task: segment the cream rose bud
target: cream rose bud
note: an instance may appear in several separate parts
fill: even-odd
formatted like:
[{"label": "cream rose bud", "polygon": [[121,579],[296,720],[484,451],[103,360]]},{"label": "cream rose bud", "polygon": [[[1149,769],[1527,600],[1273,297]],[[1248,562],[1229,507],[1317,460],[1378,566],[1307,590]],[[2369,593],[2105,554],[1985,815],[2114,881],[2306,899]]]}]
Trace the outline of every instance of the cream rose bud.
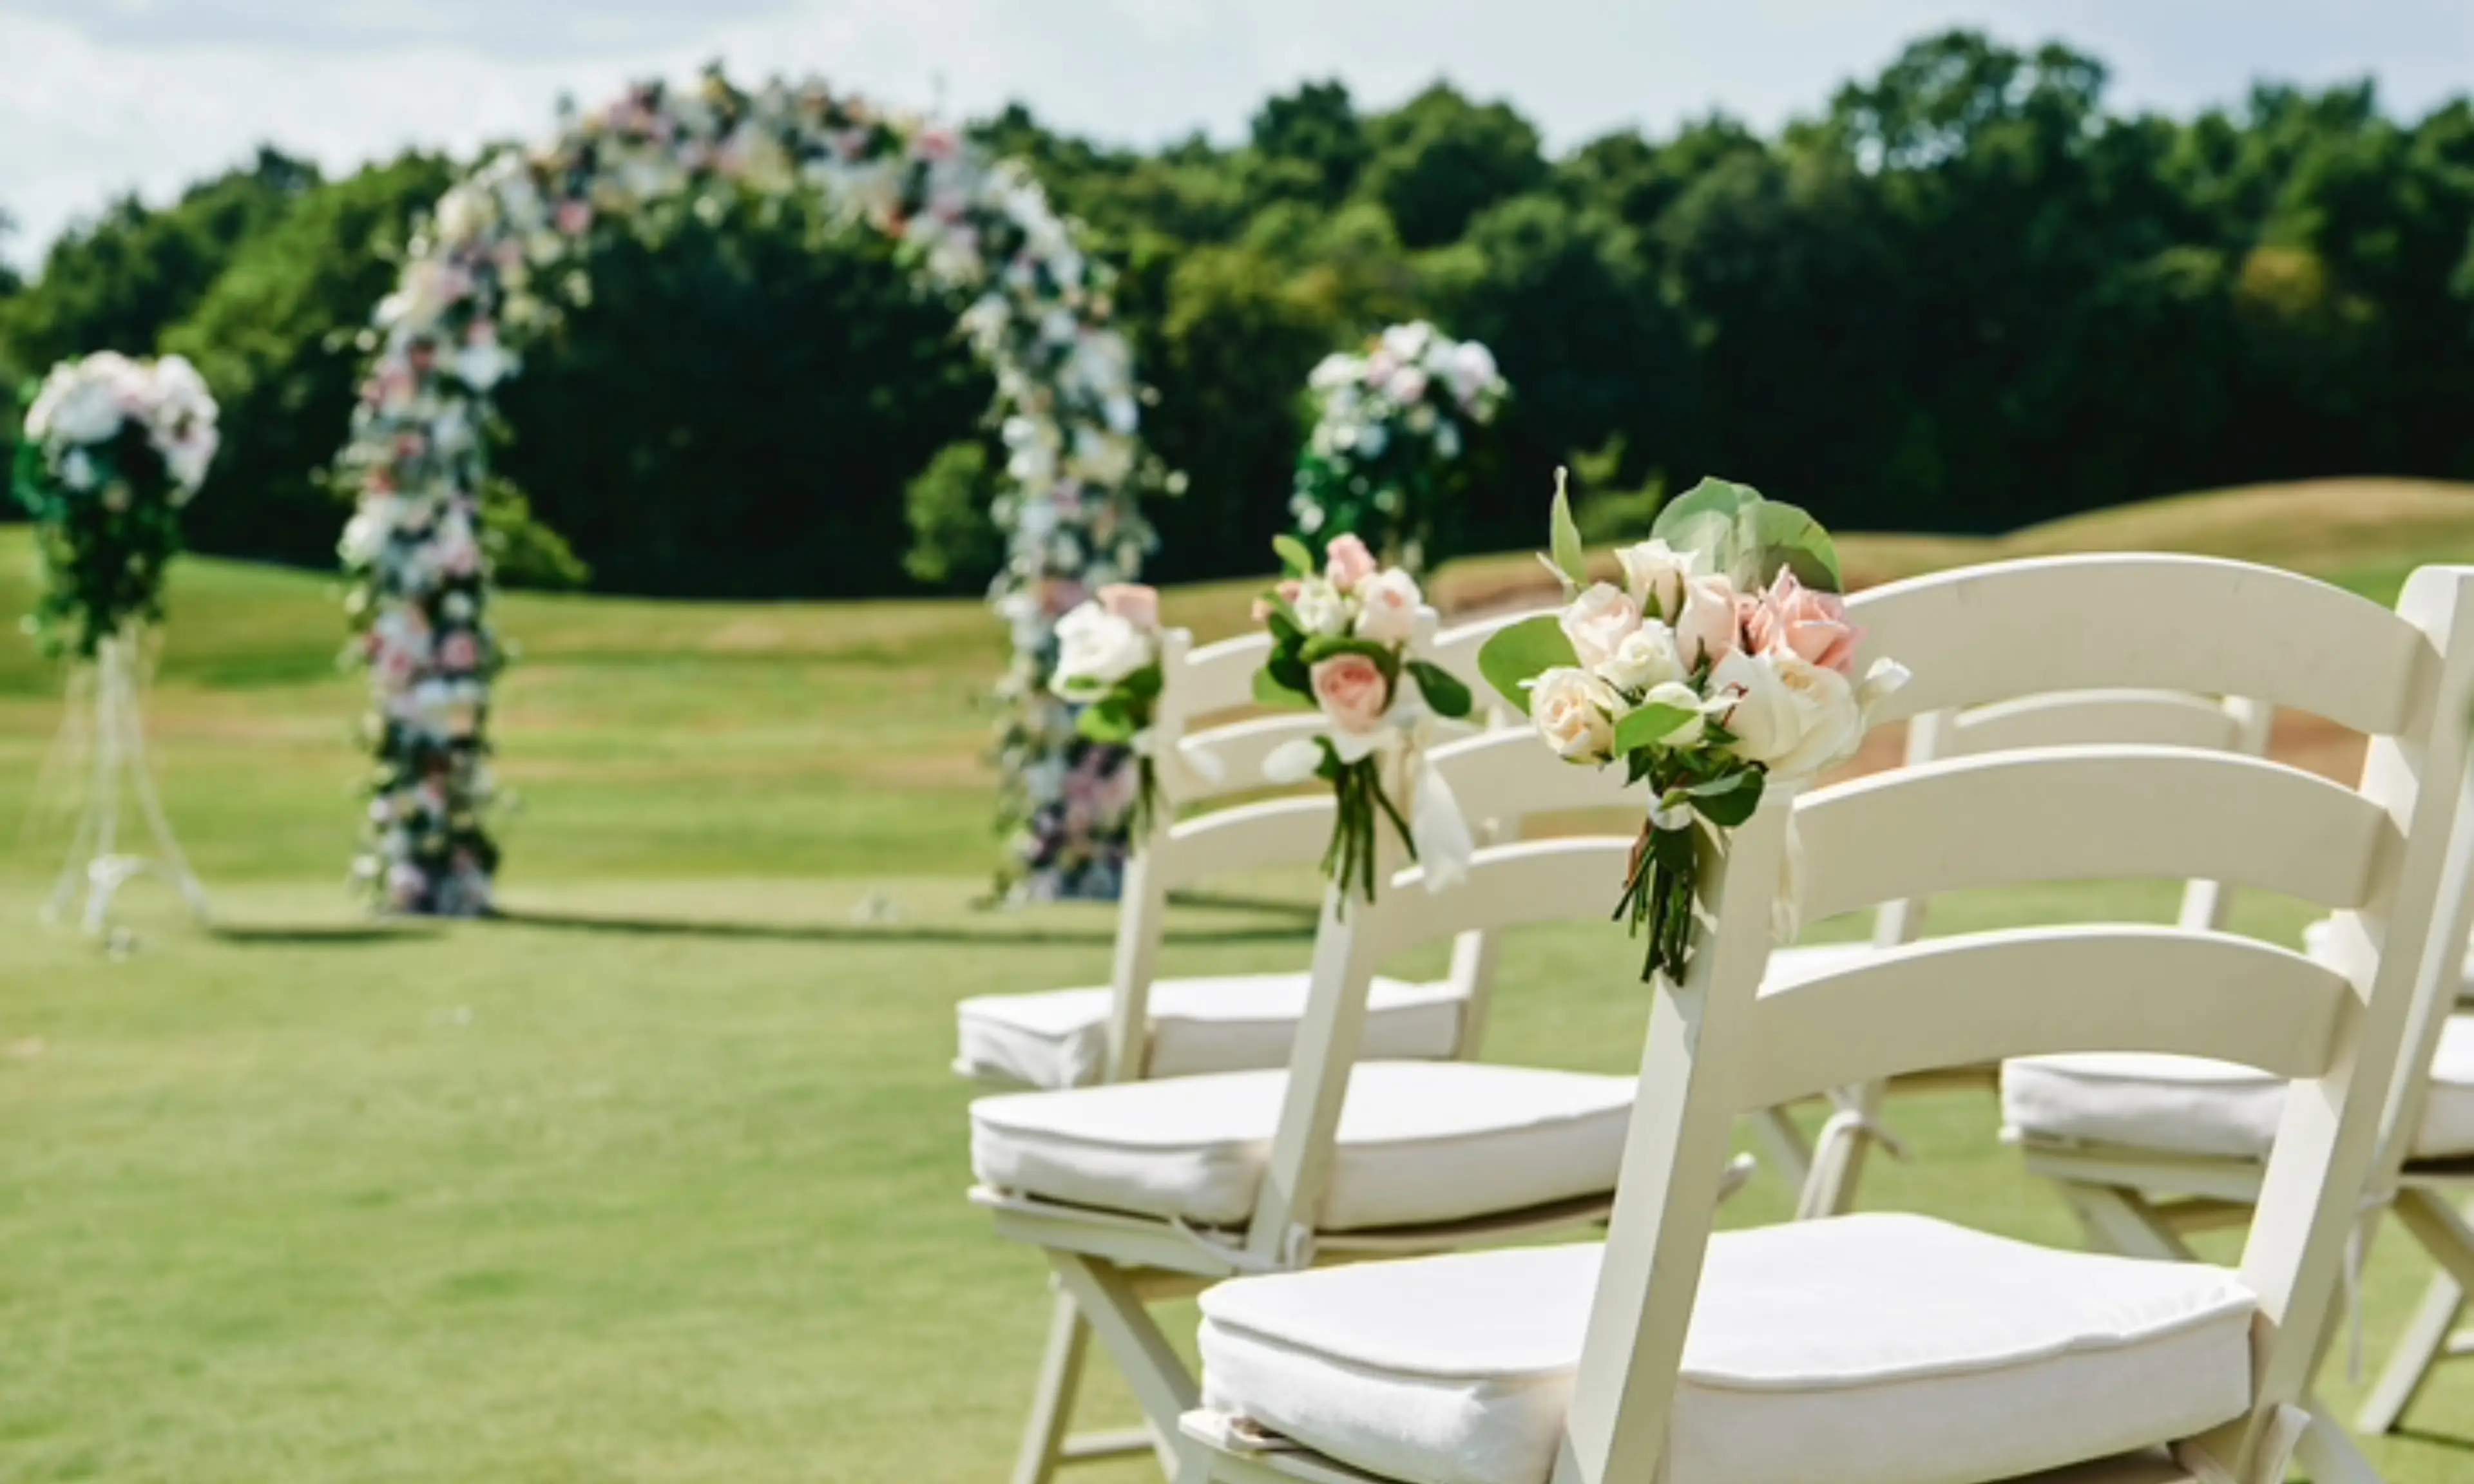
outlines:
[{"label": "cream rose bud", "polygon": [[1645,610],[1671,622],[1680,614],[1686,584],[1700,571],[1702,557],[1697,551],[1676,551],[1662,539],[1655,539],[1618,549],[1616,555],[1632,597]]},{"label": "cream rose bud", "polygon": [[1298,591],[1291,600],[1291,605],[1305,634],[1316,636],[1336,636],[1346,632],[1349,623],[1349,614],[1345,600],[1331,585],[1319,579],[1303,582]]},{"label": "cream rose bud", "polygon": [[1157,629],[1159,622],[1159,601],[1156,589],[1142,584],[1112,584],[1103,586],[1096,594],[1097,599],[1106,611],[1141,629]]},{"label": "cream rose bud", "polygon": [[1625,591],[1601,582],[1587,588],[1564,610],[1559,621],[1582,666],[1594,669],[1613,656],[1625,637],[1639,627],[1641,615],[1638,607]]},{"label": "cream rose bud", "polygon": [[1067,613],[1056,625],[1058,657],[1051,687],[1070,699],[1095,696],[1110,688],[1153,660],[1150,641],[1133,624],[1105,610],[1097,602],[1086,602]]},{"label": "cream rose bud", "polygon": [[1680,610],[1672,620],[1680,656],[1686,669],[1697,669],[1706,662],[1713,666],[1736,653],[1741,646],[1737,593],[1727,576],[1713,575],[1690,577],[1685,584]]},{"label": "cream rose bud", "polygon": [[1530,714],[1540,736],[1566,761],[1602,763],[1611,759],[1613,740],[1613,712],[1624,705],[1620,696],[1603,680],[1581,669],[1557,666],[1540,673],[1529,682]]},{"label": "cream rose bud", "polygon": [[1595,673],[1621,690],[1634,693],[1684,679],[1686,673],[1671,629],[1655,619],[1645,619],[1633,632],[1625,635],[1611,655],[1592,667]]},{"label": "cream rose bud", "polygon": [[1854,689],[1844,676],[1787,652],[1737,653],[1719,663],[1710,679],[1713,694],[1734,694],[1734,704],[1720,720],[1734,739],[1730,748],[1745,760],[1761,763],[1781,781],[1805,778],[1853,755],[1862,739],[1864,722]]},{"label": "cream rose bud", "polygon": [[1355,622],[1355,633],[1362,637],[1383,643],[1407,642],[1414,634],[1422,596],[1414,579],[1405,571],[1394,568],[1382,570],[1361,584],[1354,594],[1361,608]]}]

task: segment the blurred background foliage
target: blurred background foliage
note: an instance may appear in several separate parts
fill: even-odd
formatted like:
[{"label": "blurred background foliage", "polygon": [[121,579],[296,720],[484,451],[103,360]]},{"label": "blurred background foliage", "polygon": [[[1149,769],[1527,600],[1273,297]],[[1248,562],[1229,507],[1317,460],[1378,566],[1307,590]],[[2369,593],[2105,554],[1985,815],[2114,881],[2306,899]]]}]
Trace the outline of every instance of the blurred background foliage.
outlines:
[{"label": "blurred background foliage", "polygon": [[[2353,472],[2474,478],[2474,107],[2461,99],[2411,122],[2388,117],[2368,84],[2312,91],[2263,83],[2238,107],[2183,119],[2109,110],[2101,62],[2058,45],[2022,51],[1964,31],[1928,38],[1770,137],[1712,116],[1659,139],[1621,130],[1552,156],[1517,109],[1436,85],[1389,111],[1366,112],[1334,83],[1267,100],[1244,140],[1126,150],[1055,132],[1018,106],[972,126],[988,147],[1024,157],[1122,271],[1121,310],[1154,396],[1145,430],[1188,487],[1156,506],[1163,580],[1256,571],[1285,516],[1304,374],[1319,357],[1392,321],[1421,316],[1494,347],[1516,398],[1477,452],[1465,509],[1438,514],[1445,553],[1533,545],[1551,467],[1574,465],[1590,528],[1613,536],[1706,471],[1750,481],[1847,529],[1983,532],[2184,489]],[[888,245],[807,204],[752,203],[596,250],[592,302],[527,353],[526,374],[506,391],[496,518],[517,581],[672,596],[840,596],[977,588],[1001,554],[985,515],[1002,471],[982,418],[989,385],[953,335],[954,304],[922,293]],[[193,546],[220,554],[325,564],[343,513],[321,474],[349,419],[358,331],[388,284],[405,233],[459,162],[414,154],[334,180],[272,149],[160,207],[123,200],[54,244],[31,279],[0,273],[0,372],[12,382],[76,351],[176,349],[197,360],[225,406],[226,450],[189,522]]]}]

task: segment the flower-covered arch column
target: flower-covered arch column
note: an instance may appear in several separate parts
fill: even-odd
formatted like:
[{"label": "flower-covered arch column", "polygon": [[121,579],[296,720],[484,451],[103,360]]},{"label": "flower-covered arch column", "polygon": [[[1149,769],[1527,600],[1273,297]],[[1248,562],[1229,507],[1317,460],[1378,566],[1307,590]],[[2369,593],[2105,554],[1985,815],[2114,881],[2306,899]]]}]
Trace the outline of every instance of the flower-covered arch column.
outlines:
[{"label": "flower-covered arch column", "polygon": [[482,513],[492,391],[520,368],[520,346],[591,295],[583,266],[596,233],[630,229],[678,211],[710,211],[738,192],[810,194],[899,242],[924,289],[972,295],[958,330],[996,377],[995,419],[1008,451],[1007,483],[994,509],[1009,549],[989,599],[1012,632],[1013,660],[998,690],[1007,877],[1019,896],[1113,897],[1124,859],[1134,772],[1125,752],[1078,737],[1072,708],[1047,692],[1055,619],[1103,585],[1133,578],[1153,539],[1135,499],[1159,472],[1139,438],[1138,390],[1126,339],[1112,326],[1111,270],[1090,257],[1022,163],[992,159],[950,130],[835,94],[814,81],[740,91],[715,70],[691,88],[642,84],[601,109],[564,113],[557,137],[538,149],[499,151],[447,192],[412,238],[397,289],[379,304],[366,344],[374,355],[337,472],[357,502],[341,542],[357,658],[371,671],[369,820],[355,874],[394,909],[456,916],[489,912],[498,852],[487,826],[493,793],[488,730],[492,682],[506,656],[490,621],[490,551]]}]

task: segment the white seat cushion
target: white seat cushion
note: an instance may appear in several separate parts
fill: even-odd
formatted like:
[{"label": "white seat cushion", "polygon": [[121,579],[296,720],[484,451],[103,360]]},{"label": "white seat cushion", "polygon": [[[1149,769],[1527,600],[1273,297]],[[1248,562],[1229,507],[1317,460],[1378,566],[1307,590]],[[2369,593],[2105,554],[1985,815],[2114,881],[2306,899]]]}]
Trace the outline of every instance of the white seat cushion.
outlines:
[{"label": "white seat cushion", "polygon": [[[1308,975],[1298,972],[1157,980],[1150,996],[1151,1041],[1147,1076],[1165,1077],[1284,1066],[1307,996]],[[972,997],[958,1005],[958,1067],[966,1073],[1051,1089],[1086,1086],[1102,1076],[1112,991],[1103,987]],[[1448,983],[1419,984],[1378,977],[1370,987],[1364,1054],[1372,1059],[1447,1058],[1456,1051],[1464,1001]]]},{"label": "white seat cushion", "polygon": [[[1867,1213],[1714,1235],[1689,1331],[1670,1429],[1668,1484],[1976,1484],[2185,1437],[2239,1416],[2249,1403],[2252,1294],[2224,1270],[2039,1248],[1911,1215]],[[1202,1294],[1203,1402],[1379,1476],[1423,1484],[1543,1484],[1566,1416],[1603,1247],[1590,1244],[1476,1253],[1232,1281]]]},{"label": "white seat cushion", "polygon": [[[1449,1062],[1368,1062],[1354,1067],[1339,1128],[1337,1147],[1321,1229],[1338,1231],[1454,1221],[1608,1192],[1613,1188],[1637,1079]],[[973,1169],[982,1185],[1050,1200],[1224,1227],[1243,1225],[1254,1209],[1285,1095],[1286,1071],[1249,1071],[980,1098],[971,1108]]]},{"label": "white seat cushion", "polygon": [[[2141,1053],[2092,1053],[2012,1059],[2001,1067],[2003,1119],[2013,1131],[2044,1138],[2079,1140],[2167,1153],[2262,1159],[2269,1154],[2283,1112],[2288,1083],[2257,1069],[2220,1061]],[[2441,1033],[2420,1128],[2410,1154],[2421,1160],[2474,1155],[2474,1016],[2453,1016]]]}]

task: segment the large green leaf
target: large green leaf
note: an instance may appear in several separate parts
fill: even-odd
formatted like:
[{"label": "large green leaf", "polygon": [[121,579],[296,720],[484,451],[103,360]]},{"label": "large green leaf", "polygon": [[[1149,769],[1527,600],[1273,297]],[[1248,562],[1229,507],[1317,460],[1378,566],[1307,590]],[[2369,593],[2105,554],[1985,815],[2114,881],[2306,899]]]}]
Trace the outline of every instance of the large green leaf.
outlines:
[{"label": "large green leaf", "polygon": [[1526,714],[1529,708],[1528,694],[1519,683],[1554,667],[1577,665],[1577,656],[1554,614],[1540,614],[1504,628],[1487,640],[1479,655],[1479,671],[1503,698]]},{"label": "large green leaf", "polygon": [[1707,477],[1689,491],[1670,502],[1660,512],[1650,534],[1679,551],[1697,551],[1705,556],[1710,570],[1733,574],[1751,526],[1747,514],[1762,503],[1762,497],[1752,487]]},{"label": "large green leaf", "polygon": [[1782,566],[1791,569],[1805,586],[1831,592],[1840,591],[1844,584],[1833,541],[1819,522],[1799,507],[1766,499],[1749,486],[1707,478],[1662,510],[1651,533],[1677,549],[1700,551],[1711,571],[1724,574],[1740,588],[1759,587],[1773,582]]},{"label": "large green leaf", "polygon": [[1314,559],[1310,550],[1304,543],[1293,536],[1282,534],[1273,537],[1273,543],[1275,554],[1281,559],[1286,574],[1291,577],[1303,578],[1313,575],[1316,569]]}]

